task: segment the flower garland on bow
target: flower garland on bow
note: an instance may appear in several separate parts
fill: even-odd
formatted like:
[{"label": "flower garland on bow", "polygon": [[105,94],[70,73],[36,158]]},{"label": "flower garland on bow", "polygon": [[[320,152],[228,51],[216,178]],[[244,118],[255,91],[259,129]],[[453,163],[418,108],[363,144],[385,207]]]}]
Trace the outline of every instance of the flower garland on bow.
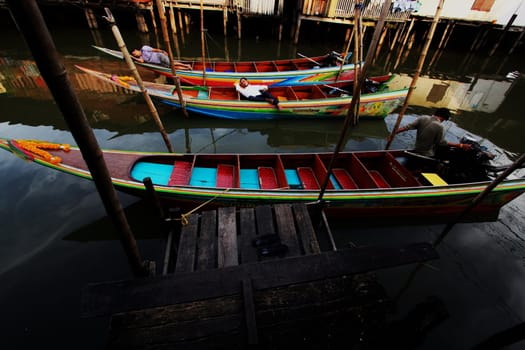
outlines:
[{"label": "flower garland on bow", "polygon": [[58,164],[63,160],[59,157],[51,154],[44,150],[62,150],[66,152],[70,151],[70,144],[59,144],[47,142],[26,140],[17,140],[18,145],[25,150],[37,155],[41,157],[45,160],[53,164]]}]

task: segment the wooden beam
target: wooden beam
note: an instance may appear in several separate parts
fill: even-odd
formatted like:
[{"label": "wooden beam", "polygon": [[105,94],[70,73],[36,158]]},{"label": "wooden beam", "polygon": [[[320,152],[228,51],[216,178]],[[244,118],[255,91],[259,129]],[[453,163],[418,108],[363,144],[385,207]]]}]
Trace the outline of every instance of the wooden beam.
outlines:
[{"label": "wooden beam", "polygon": [[425,261],[438,258],[436,251],[427,243],[417,243],[399,247],[368,247],[348,249],[317,254],[246,264],[220,269],[173,274],[168,276],[160,276],[143,279],[91,284],[85,287],[82,296],[82,317],[90,317],[106,315],[133,310],[143,309],[241,293],[241,281],[251,277],[254,289],[267,289],[347,275],[360,274],[380,269]]}]

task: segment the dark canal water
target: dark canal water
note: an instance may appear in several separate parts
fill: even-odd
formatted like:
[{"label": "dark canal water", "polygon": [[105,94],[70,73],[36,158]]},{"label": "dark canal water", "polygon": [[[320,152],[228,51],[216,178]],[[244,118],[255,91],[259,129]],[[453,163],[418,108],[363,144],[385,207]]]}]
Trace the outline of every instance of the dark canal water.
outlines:
[{"label": "dark canal water", "polygon": [[[52,348],[57,349],[101,349],[106,342],[108,319],[81,319],[80,314],[81,290],[87,283],[132,278],[125,255],[102,206],[94,185],[90,182],[29,164],[5,152],[0,152],[0,307],[0,349]],[[493,334],[522,323],[525,316],[525,198],[521,197],[504,207],[497,222],[457,224],[437,250],[441,258],[424,267],[409,281],[412,266],[382,270],[375,275],[392,298],[402,290],[389,317],[392,322],[406,320],[409,313],[430,299],[440,305],[446,316],[430,326],[408,327],[396,334],[405,342],[397,348],[436,349],[469,349]],[[486,54],[467,60],[466,44],[458,45],[466,36],[440,55],[431,68],[424,70],[406,118],[429,113],[437,106],[444,104],[454,109],[454,120],[447,125],[451,139],[471,134],[498,147],[498,155],[512,159],[525,151],[523,105],[525,82],[522,78],[505,80],[507,72],[525,69],[522,50],[509,57],[501,50],[485,64]],[[110,88],[87,78],[73,67],[78,64],[106,71],[126,71],[122,63],[97,53],[92,44],[116,48],[115,40],[107,27],[94,32],[84,28],[82,13],[71,23],[50,25],[52,35],[101,147],[119,149],[163,151],[165,146],[140,96],[113,92]],[[248,122],[223,121],[192,115],[188,121],[177,111],[158,105],[160,115],[176,152],[273,152],[332,151],[339,137],[342,121],[318,121]],[[49,140],[64,143],[75,143],[62,117],[44,84],[24,41],[10,21],[5,20],[0,37],[0,137]],[[247,31],[242,42],[232,38],[224,40],[221,26],[210,27],[207,42],[211,57],[237,59],[263,59],[295,57],[297,53],[311,56],[342,48],[345,31],[322,26],[303,29],[310,40],[295,47],[287,41],[277,42],[270,32],[271,24],[264,23],[243,28]],[[443,229],[444,225],[418,225],[354,227],[351,222],[337,221],[332,223],[338,246],[383,244],[387,245],[434,240]],[[161,262],[163,248],[156,219],[151,209],[133,197],[120,195],[144,258]],[[382,149],[397,113],[382,121],[362,121],[349,132],[345,150]],[[371,68],[372,73],[383,74],[385,69],[400,74],[399,84],[409,85],[420,47],[416,46],[395,68],[383,53]],[[131,25],[121,29],[129,49],[146,42],[158,47],[155,35],[139,35]],[[197,20],[192,31],[180,48],[182,56],[201,57]],[[393,143],[392,148],[410,147],[414,136],[407,132]],[[321,348],[335,347],[327,335],[320,334]],[[508,349],[525,349],[524,340]],[[145,73],[144,79],[155,78]],[[377,333],[376,340],[386,335]],[[394,337],[389,345],[397,344]]]}]

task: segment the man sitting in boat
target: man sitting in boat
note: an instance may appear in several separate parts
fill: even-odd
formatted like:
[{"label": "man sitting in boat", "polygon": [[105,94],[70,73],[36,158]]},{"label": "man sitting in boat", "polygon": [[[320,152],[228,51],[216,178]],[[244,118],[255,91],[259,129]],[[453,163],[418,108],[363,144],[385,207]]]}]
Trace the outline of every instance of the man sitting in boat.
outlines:
[{"label": "man sitting in boat", "polygon": [[254,85],[250,84],[246,78],[242,76],[238,83],[234,83],[236,90],[250,101],[267,101],[275,106],[280,110],[279,100],[271,94],[268,90],[268,86],[264,85]]},{"label": "man sitting in boat", "polygon": [[[143,45],[140,50],[138,49],[133,49],[131,52],[131,56],[139,62],[143,62],[160,65],[166,67],[170,67],[170,60],[168,55],[166,51],[159,49],[153,48],[147,45]],[[192,68],[190,65],[175,61],[174,60],[175,68],[181,70],[191,70]]]},{"label": "man sitting in boat", "polygon": [[423,156],[434,157],[438,146],[444,146],[455,147],[467,150],[472,147],[468,144],[447,142],[444,137],[445,134],[442,122],[450,119],[450,111],[446,108],[438,108],[432,116],[421,116],[411,123],[396,130],[396,134],[409,130],[416,129],[417,131],[415,147],[413,151]]}]

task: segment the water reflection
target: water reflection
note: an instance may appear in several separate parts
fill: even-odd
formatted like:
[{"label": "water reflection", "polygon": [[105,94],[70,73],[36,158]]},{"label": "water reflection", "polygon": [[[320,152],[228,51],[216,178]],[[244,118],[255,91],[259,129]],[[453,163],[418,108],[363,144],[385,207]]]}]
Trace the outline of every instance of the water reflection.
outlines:
[{"label": "water reflection", "polygon": [[[494,76],[490,77],[470,76],[458,77],[454,79],[447,77],[438,76],[434,77],[428,76],[420,76],[417,81],[416,89],[414,90],[410,100],[410,105],[431,108],[446,107],[455,112],[459,111],[493,113],[496,112],[503,103],[513,87],[516,83],[516,78],[509,79],[504,76]],[[392,88],[397,89],[410,86],[413,76],[405,73],[401,73],[396,75],[391,84]]]}]

